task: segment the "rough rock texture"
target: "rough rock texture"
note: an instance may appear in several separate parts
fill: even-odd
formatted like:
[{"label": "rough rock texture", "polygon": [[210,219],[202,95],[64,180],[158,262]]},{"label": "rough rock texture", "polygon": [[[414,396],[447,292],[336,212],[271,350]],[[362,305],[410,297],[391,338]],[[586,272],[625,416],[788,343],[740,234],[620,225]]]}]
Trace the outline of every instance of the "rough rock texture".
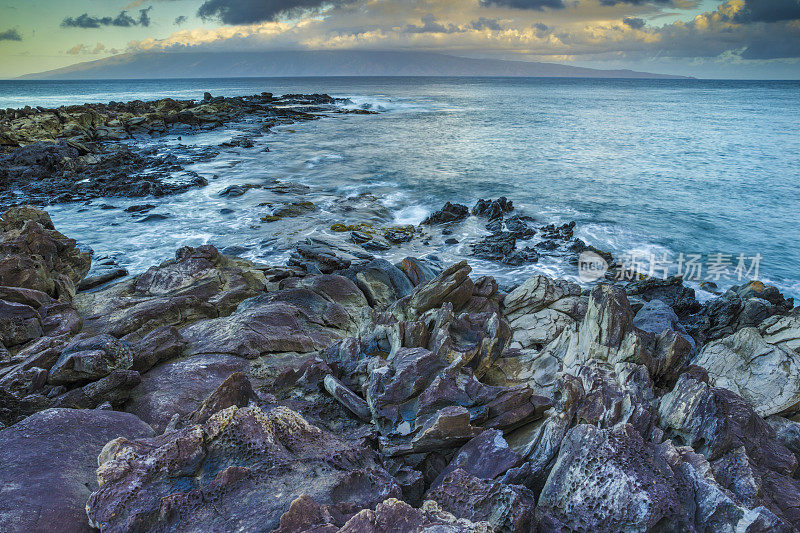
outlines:
[{"label": "rough rock texture", "polygon": [[463,469],[457,469],[444,477],[441,484],[427,493],[426,498],[439,504],[442,509],[462,518],[475,522],[488,522],[496,531],[507,533],[533,531],[535,523],[535,496],[530,490],[522,486],[488,482],[467,474]]},{"label": "rough rock texture", "polygon": [[710,381],[715,385],[735,392],[748,401],[761,416],[784,413],[791,414],[800,410],[800,353],[767,342],[756,328],[749,327],[741,329],[732,335],[707,344],[694,362],[708,371]]},{"label": "rough rock texture", "polygon": [[85,317],[84,330],[88,332],[105,333],[127,340],[137,341],[156,328],[167,326],[179,327],[200,319],[229,315],[242,300],[256,295],[264,289],[266,282],[262,273],[246,261],[224,256],[211,245],[194,248],[185,247],[177,251],[175,258],[149,270],[137,277],[95,292],[79,294],[76,300],[77,307]]},{"label": "rough rock texture", "polygon": [[352,518],[337,533],[380,533],[393,530],[402,531],[412,531],[420,533],[436,533],[445,531],[449,533],[489,533],[493,528],[487,523],[475,523],[462,518],[457,518],[451,514],[444,511],[433,502],[427,502],[418,510],[397,499],[389,499],[377,505],[374,511],[370,510],[362,511]]},{"label": "rough rock texture", "polygon": [[217,413],[204,424],[169,432],[151,439],[117,439],[108,443],[101,453],[97,475],[100,489],[92,494],[87,504],[87,511],[91,525],[106,530],[147,531],[155,527],[167,529],[178,527],[185,530],[208,530],[225,529],[233,523],[241,529],[273,529],[279,526],[281,516],[302,493],[327,507],[341,522],[365,508],[371,508],[387,498],[400,496],[400,488],[376,462],[373,452],[340,439],[310,424],[298,414],[284,407],[277,407],[266,412],[257,407],[238,407],[232,406]]},{"label": "rough rock texture", "polygon": [[79,250],[75,241],[66,237],[56,230],[48,214],[35,208],[23,206],[10,209],[4,213],[0,219],[0,285],[33,289],[46,293],[55,298],[68,300],[75,294],[76,286],[89,270],[91,262],[91,254]]},{"label": "rough rock texture", "polygon": [[132,439],[153,436],[153,429],[132,414],[99,410],[47,409],[0,431],[0,521],[3,531],[25,533],[33,531],[51,531],[55,529],[73,532],[90,531],[84,506],[92,491],[98,488],[96,478],[97,456],[109,440],[122,436]]},{"label": "rough rock texture", "polygon": [[793,299],[785,299],[775,287],[767,286],[760,282],[754,281],[744,285],[733,287],[720,297],[710,300],[703,305],[699,312],[688,319],[689,324],[687,329],[692,336],[702,344],[725,337],[747,327],[756,327],[767,318],[788,314],[793,308]]},{"label": "rough rock texture", "polygon": [[558,457],[539,499],[537,513],[554,518],[571,530],[609,531],[685,530],[689,527],[682,517],[679,487],[670,468],[657,458],[653,448],[644,442],[638,432],[628,425],[608,430],[602,430],[588,424],[581,424],[570,430],[565,437]]},{"label": "rough rock texture", "polygon": [[552,341],[565,329],[584,317],[586,310],[586,303],[581,297],[581,290],[579,285],[562,280],[552,280],[544,276],[538,275],[529,279],[506,296],[504,302],[504,312],[514,333],[514,345],[521,348],[533,348],[539,350]]}]

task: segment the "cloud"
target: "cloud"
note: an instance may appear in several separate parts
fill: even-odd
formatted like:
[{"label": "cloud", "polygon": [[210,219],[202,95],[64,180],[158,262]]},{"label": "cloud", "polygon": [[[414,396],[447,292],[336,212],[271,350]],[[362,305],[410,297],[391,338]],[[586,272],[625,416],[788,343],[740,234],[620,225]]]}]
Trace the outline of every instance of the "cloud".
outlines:
[{"label": "cloud", "polygon": [[744,7],[735,14],[732,20],[738,23],[765,22],[769,23],[776,22],[796,20],[800,19],[800,0],[745,0]]},{"label": "cloud", "polygon": [[[587,62],[688,61],[705,61],[732,64],[755,60],[789,59],[800,65],[800,24],[795,21],[764,23],[736,23],[749,0],[722,0],[715,9],[682,14],[674,13],[674,6],[694,6],[693,0],[678,0],[640,6],[619,2],[616,7],[602,6],[599,0],[564,0],[567,9],[530,8],[516,11],[509,17],[508,5],[482,5],[478,2],[457,4],[449,0],[369,0],[357,5],[338,0],[305,17],[214,28],[181,29],[164,39],[148,39],[131,43],[131,50],[186,50],[191,48],[210,51],[253,50],[322,50],[327,49],[406,50],[418,49],[472,55],[547,61]],[[668,13],[670,22],[656,25],[655,20]]]},{"label": "cloud", "polygon": [[72,55],[82,55],[87,54],[96,55],[105,53],[108,54],[116,54],[120,51],[114,48],[109,49],[102,43],[98,42],[93,49],[91,47],[82,43],[77,44],[66,51],[67,54]]},{"label": "cloud", "polygon": [[123,10],[115,17],[102,17],[90,16],[87,12],[77,17],[68,17],[63,20],[61,26],[67,28],[75,28],[94,29],[106,26],[124,27],[139,26],[148,27],[151,23],[149,12],[153,6],[139,10],[139,18],[135,19],[129,15],[127,11]]},{"label": "cloud", "polygon": [[642,18],[628,17],[623,18],[623,23],[628,26],[636,30],[642,30],[646,25],[646,23]]},{"label": "cloud", "polygon": [[275,21],[281,15],[299,14],[308,11],[313,11],[325,5],[339,3],[339,0],[332,1],[328,0],[205,0],[198,10],[198,16],[205,20],[216,19],[225,24],[234,25],[241,25]]},{"label": "cloud", "polygon": [[431,14],[427,14],[420,19],[424,24],[420,26],[411,24],[407,25],[403,32],[407,33],[456,33],[466,31],[451,23],[446,27],[436,21],[436,17]]},{"label": "cloud", "polygon": [[12,28],[5,31],[0,32],[0,41],[6,41],[4,40],[13,41],[21,41],[23,40],[21,35],[17,29]]},{"label": "cloud", "polygon": [[497,19],[489,19],[484,17],[480,17],[479,19],[472,21],[470,25],[472,29],[480,31],[485,30],[501,31],[504,29],[500,24]]},{"label": "cloud", "polygon": [[542,11],[546,8],[555,9],[564,9],[566,6],[563,0],[480,0],[480,4],[487,7],[492,6],[526,10],[535,10]]},{"label": "cloud", "polygon": [[650,4],[660,4],[664,5],[669,4],[673,4],[675,0],[600,0],[600,4],[604,6],[615,6],[619,4],[641,5]]},{"label": "cloud", "polygon": [[66,51],[67,54],[72,55],[77,55],[85,52],[88,50],[86,46],[85,45],[81,43],[82,44],[77,44],[73,47]]},{"label": "cloud", "polygon": [[182,15],[175,18],[174,23],[176,25],[181,25],[187,22],[188,20],[188,18],[186,16]]}]

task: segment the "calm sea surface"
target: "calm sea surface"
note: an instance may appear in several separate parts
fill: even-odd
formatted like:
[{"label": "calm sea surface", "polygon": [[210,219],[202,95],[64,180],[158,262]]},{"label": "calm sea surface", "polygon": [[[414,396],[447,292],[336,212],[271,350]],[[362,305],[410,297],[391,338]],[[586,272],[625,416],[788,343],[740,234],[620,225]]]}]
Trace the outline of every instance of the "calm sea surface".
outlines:
[{"label": "calm sea surface", "polygon": [[[342,198],[368,192],[377,198],[381,212],[374,215],[399,223],[415,223],[448,200],[472,205],[476,199],[504,195],[542,222],[577,221],[577,235],[595,246],[621,254],[638,253],[677,260],[679,254],[701,254],[707,270],[709,253],[731,257],[731,272],[740,254],[761,256],[759,276],[800,297],[800,83],[746,81],[445,78],[253,78],[247,79],[107,81],[0,81],[0,108],[163,98],[201,98],[204,91],[229,96],[269,91],[277,94],[322,92],[353,99],[353,106],[381,111],[380,115],[344,115],[275,129],[275,133],[256,138],[256,149],[222,149],[215,161],[198,163],[192,168],[210,179],[209,187],[166,199],[148,200],[171,218],[159,223],[141,223],[119,210],[100,210],[99,204],[110,203],[121,208],[143,200],[110,199],[83,205],[49,206],[58,229],[92,247],[98,256],[111,255],[135,273],[171,256],[180,245],[205,243],[246,248],[245,256],[278,262],[288,254],[287,233],[295,239],[323,232],[330,223],[348,219],[338,208]],[[238,198],[222,198],[217,193],[231,184],[268,182],[274,178],[310,185],[310,197],[319,207],[311,223],[299,223],[290,228],[259,223],[267,202],[277,201],[271,192],[255,189]],[[180,151],[180,144],[218,145],[236,135],[252,132],[256,125],[246,124],[208,133],[149,141],[164,151]],[[514,268],[476,262],[476,269],[516,280],[536,271],[572,276],[567,267],[542,261],[539,265]],[[477,223],[463,228],[458,246],[431,245],[443,260],[467,255],[468,245],[484,231]],[[722,277],[719,285],[729,285],[737,279]]]}]

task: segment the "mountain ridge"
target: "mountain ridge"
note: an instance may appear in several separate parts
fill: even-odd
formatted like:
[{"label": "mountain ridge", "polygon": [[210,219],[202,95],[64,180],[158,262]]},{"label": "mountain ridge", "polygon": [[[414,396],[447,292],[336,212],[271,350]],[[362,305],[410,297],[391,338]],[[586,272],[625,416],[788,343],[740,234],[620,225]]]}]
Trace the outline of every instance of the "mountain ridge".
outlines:
[{"label": "mountain ridge", "polygon": [[409,76],[568,77],[663,79],[688,79],[690,77],[633,71],[625,69],[605,70],[551,63],[468,58],[433,52],[324,50],[320,51],[216,52],[147,52],[127,53],[42,72],[25,75],[16,79],[107,79],[237,77],[368,76]]}]

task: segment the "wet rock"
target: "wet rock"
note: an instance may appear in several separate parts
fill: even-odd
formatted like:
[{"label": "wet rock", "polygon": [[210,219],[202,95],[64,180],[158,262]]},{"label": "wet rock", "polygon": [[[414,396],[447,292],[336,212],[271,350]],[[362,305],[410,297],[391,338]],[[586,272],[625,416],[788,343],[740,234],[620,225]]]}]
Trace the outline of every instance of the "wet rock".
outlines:
[{"label": "wet rock", "polygon": [[560,226],[555,226],[554,224],[550,224],[541,228],[540,231],[543,238],[547,240],[568,241],[572,240],[574,235],[575,221],[571,221]]},{"label": "wet rock", "polygon": [[68,300],[75,294],[75,286],[86,276],[92,260],[90,254],[79,250],[75,241],[64,236],[55,229],[47,213],[32,207],[15,207],[3,214],[0,223],[0,285],[34,289],[48,294],[53,297]]},{"label": "wet rock", "polygon": [[243,529],[276,529],[279,525],[281,516],[297,498],[304,494],[329,508],[332,515],[338,515],[343,521],[363,509],[370,509],[385,499],[400,496],[400,489],[375,460],[373,452],[342,440],[310,424],[295,412],[280,406],[266,412],[255,406],[240,408],[233,406],[217,413],[204,424],[168,432],[158,438],[137,440],[119,439],[108,443],[101,454],[98,478],[101,488],[91,495],[86,508],[90,523],[101,529],[148,530],[158,522],[159,526],[211,530],[224,527],[232,518]]},{"label": "wet rock", "polygon": [[586,312],[586,302],[581,297],[581,288],[576,284],[561,280],[553,280],[544,276],[538,275],[528,279],[504,298],[504,311],[513,332],[516,347],[540,349],[560,335],[563,330],[581,320]]},{"label": "wet rock", "polygon": [[97,489],[96,474],[97,456],[108,441],[118,437],[137,438],[153,436],[153,430],[132,414],[110,411],[59,409],[48,409],[0,431],[0,496],[0,518],[4,531],[15,532],[43,531],[58,528],[65,531],[90,531],[84,506],[92,491]]},{"label": "wet rock", "polygon": [[421,223],[424,225],[437,225],[459,221],[469,217],[469,210],[466,206],[459,204],[454,204],[447,202],[442,209],[431,214]]},{"label": "wet rock", "polygon": [[786,315],[792,310],[793,304],[792,299],[785,300],[775,288],[766,286],[759,282],[752,282],[746,285],[729,289],[722,297],[707,301],[698,312],[688,319],[688,332],[701,344],[728,336],[746,327],[756,327],[764,320],[776,315]]},{"label": "wet rock", "polygon": [[538,252],[533,247],[528,247],[518,250],[516,248],[516,239],[515,234],[508,232],[498,232],[484,237],[473,246],[473,255],[478,258],[500,262],[511,265],[519,265],[537,262],[539,258]]},{"label": "wet rock", "polygon": [[438,267],[430,262],[424,260],[411,257],[407,257],[400,262],[397,266],[403,271],[414,287],[431,280],[437,276],[442,271]]},{"label": "wet rock", "polygon": [[223,256],[212,246],[206,245],[196,248],[183,247],[176,254],[176,258],[149,269],[138,277],[92,292],[79,293],[75,304],[85,317],[85,327],[88,331],[108,333],[114,336],[136,342],[152,330],[165,326],[180,326],[205,318],[229,315],[242,300],[260,293],[266,284],[263,273],[246,260]]},{"label": "wet rock", "polygon": [[469,277],[471,269],[464,260],[449,267],[443,271],[432,280],[425,284],[417,285],[412,292],[395,303],[394,308],[397,312],[408,317],[417,317],[429,310],[440,307],[446,302],[452,304],[454,311],[459,311],[473,295],[474,284]]},{"label": "wet rock", "polygon": [[97,275],[84,278],[78,285],[77,290],[82,291],[94,289],[105,284],[128,275],[128,271],[123,268],[115,268],[117,269],[112,269]]},{"label": "wet rock", "polygon": [[476,216],[488,217],[491,220],[501,217],[506,213],[513,211],[513,203],[505,197],[501,197],[495,200],[483,199],[479,199],[475,206],[472,209],[472,214]]},{"label": "wet rock", "polygon": [[370,306],[380,309],[384,309],[398,299],[410,293],[413,287],[404,273],[399,269],[384,259],[376,259],[363,266],[353,269],[349,272],[342,273],[350,276],[365,295]]}]

